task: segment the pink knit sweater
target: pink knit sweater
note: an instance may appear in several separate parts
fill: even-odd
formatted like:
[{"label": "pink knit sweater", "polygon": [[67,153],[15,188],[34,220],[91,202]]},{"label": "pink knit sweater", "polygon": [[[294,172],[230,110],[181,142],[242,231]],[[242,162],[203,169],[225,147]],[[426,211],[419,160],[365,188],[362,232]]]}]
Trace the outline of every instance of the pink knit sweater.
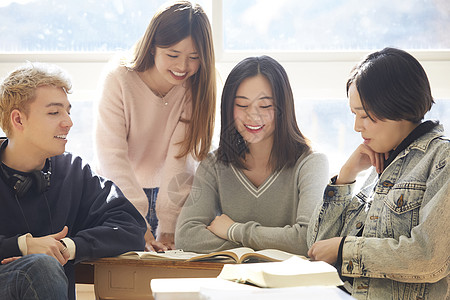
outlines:
[{"label": "pink knit sweater", "polygon": [[164,105],[163,101],[152,92],[136,73],[123,66],[117,66],[107,72],[103,84],[101,96],[98,103],[95,135],[97,168],[100,174],[113,180],[144,217],[148,210],[148,200],[142,188],[160,187],[156,204],[156,211],[159,222],[158,233],[174,233],[176,221],[182,206],[191,188],[190,184],[194,170],[194,162],[191,156],[177,159],[180,149],[179,142],[184,141],[186,130],[186,123],[180,122],[180,118],[189,119],[191,114],[191,99],[186,93],[186,88],[182,86],[174,86],[164,98],[168,105]]}]

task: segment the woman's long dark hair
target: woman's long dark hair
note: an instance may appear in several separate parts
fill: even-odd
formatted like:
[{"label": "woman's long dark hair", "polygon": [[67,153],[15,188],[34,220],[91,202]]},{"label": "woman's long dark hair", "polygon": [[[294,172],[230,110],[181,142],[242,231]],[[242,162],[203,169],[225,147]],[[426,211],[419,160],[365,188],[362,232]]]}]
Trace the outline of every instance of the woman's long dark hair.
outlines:
[{"label": "woman's long dark hair", "polygon": [[293,166],[302,154],[312,152],[308,141],[303,135],[298,127],[295,114],[293,94],[286,71],[277,61],[268,56],[263,56],[259,57],[250,57],[245,59],[236,65],[230,73],[225,83],[221,100],[221,126],[220,139],[218,151],[218,160],[227,165],[231,164],[236,167],[242,169],[246,169],[245,160],[245,156],[248,150],[244,140],[235,127],[234,116],[234,109],[236,92],[240,84],[247,78],[262,75],[270,82],[274,102],[275,114],[275,129],[273,135],[273,143],[269,163],[274,171],[280,170],[285,166]]}]

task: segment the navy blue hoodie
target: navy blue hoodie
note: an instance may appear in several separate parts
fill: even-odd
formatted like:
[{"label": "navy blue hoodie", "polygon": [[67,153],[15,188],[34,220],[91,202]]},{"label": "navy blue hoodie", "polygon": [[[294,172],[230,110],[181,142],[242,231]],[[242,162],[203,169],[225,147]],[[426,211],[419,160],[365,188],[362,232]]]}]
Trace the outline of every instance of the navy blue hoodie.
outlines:
[{"label": "navy blue hoodie", "polygon": [[67,236],[75,242],[76,248],[76,257],[65,265],[65,271],[69,281],[69,298],[74,300],[75,294],[74,264],[84,260],[106,257],[116,256],[127,251],[144,249],[144,236],[146,229],[145,221],[137,210],[123,195],[119,188],[110,181],[94,174],[88,164],[84,164],[80,157],[75,157],[68,153],[50,158],[52,167],[50,178],[50,186],[45,192],[39,192],[32,188],[22,197],[18,198],[21,208],[16,200],[15,193],[11,187],[6,184],[4,180],[0,180],[0,260],[14,256],[21,256],[17,241],[18,237],[30,231],[34,238],[56,233],[68,226],[69,230]]}]

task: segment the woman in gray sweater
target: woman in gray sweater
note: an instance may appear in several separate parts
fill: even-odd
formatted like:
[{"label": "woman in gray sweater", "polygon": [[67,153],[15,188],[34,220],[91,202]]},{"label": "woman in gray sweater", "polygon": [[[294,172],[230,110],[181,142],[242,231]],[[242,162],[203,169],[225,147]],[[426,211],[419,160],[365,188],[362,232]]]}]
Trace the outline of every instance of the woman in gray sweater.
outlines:
[{"label": "woman in gray sweater", "polygon": [[267,249],[278,249],[297,254],[306,255],[307,251],[306,238],[307,227],[314,208],[321,201],[328,174],[328,162],[325,155],[313,152],[297,125],[295,114],[293,95],[286,72],[278,62],[267,56],[248,58],[240,62],[229,74],[222,93],[221,114],[221,131],[219,148],[200,164],[195,177],[191,193],[182,210],[177,223],[175,237],[176,247],[189,251],[205,253],[245,246],[256,250]]}]

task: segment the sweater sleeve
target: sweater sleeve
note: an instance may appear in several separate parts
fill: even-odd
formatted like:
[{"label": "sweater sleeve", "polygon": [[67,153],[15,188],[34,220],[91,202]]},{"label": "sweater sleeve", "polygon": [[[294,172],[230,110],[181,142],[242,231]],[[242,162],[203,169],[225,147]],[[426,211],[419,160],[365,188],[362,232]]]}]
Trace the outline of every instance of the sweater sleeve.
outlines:
[{"label": "sweater sleeve", "polygon": [[186,101],[185,106],[177,125],[171,137],[161,182],[160,189],[157,196],[156,206],[156,210],[158,221],[158,234],[163,233],[175,233],[175,228],[177,219],[191,189],[195,167],[195,162],[192,156],[189,154],[183,157],[178,158],[181,148],[181,143],[185,140],[188,123],[184,121],[190,119],[190,101]]},{"label": "sweater sleeve", "polygon": [[0,235],[0,260],[11,257],[16,256],[21,256],[22,254],[19,248],[18,241],[19,235],[18,235],[11,237],[7,237],[3,235]]},{"label": "sweater sleeve", "polygon": [[263,226],[257,222],[251,221],[245,223],[232,226],[228,235],[232,240],[241,244],[246,247],[252,248],[256,250],[267,249],[278,249],[297,254],[306,255],[307,251],[307,245],[306,241],[308,225],[313,211],[316,206],[321,200],[328,176],[328,161],[325,154],[313,153],[302,160],[298,165],[295,173],[297,185],[296,188],[298,196],[297,216],[295,224],[289,225],[282,227],[271,227]]},{"label": "sweater sleeve", "polygon": [[146,195],[141,187],[129,161],[127,137],[128,133],[127,123],[125,113],[121,82],[117,78],[114,72],[109,72],[105,78],[102,93],[97,106],[97,116],[95,134],[96,154],[99,174],[107,177],[115,182],[120,188],[124,194],[138,210],[142,216],[146,216],[148,209],[148,201]]},{"label": "sweater sleeve", "polygon": [[218,237],[206,228],[221,211],[218,192],[217,175],[214,165],[216,160],[211,153],[206,160],[201,162],[196,172],[191,191],[187,200],[180,213],[177,223],[175,235],[175,246],[186,251],[192,251],[200,253],[208,253],[238,247],[238,244]]}]

